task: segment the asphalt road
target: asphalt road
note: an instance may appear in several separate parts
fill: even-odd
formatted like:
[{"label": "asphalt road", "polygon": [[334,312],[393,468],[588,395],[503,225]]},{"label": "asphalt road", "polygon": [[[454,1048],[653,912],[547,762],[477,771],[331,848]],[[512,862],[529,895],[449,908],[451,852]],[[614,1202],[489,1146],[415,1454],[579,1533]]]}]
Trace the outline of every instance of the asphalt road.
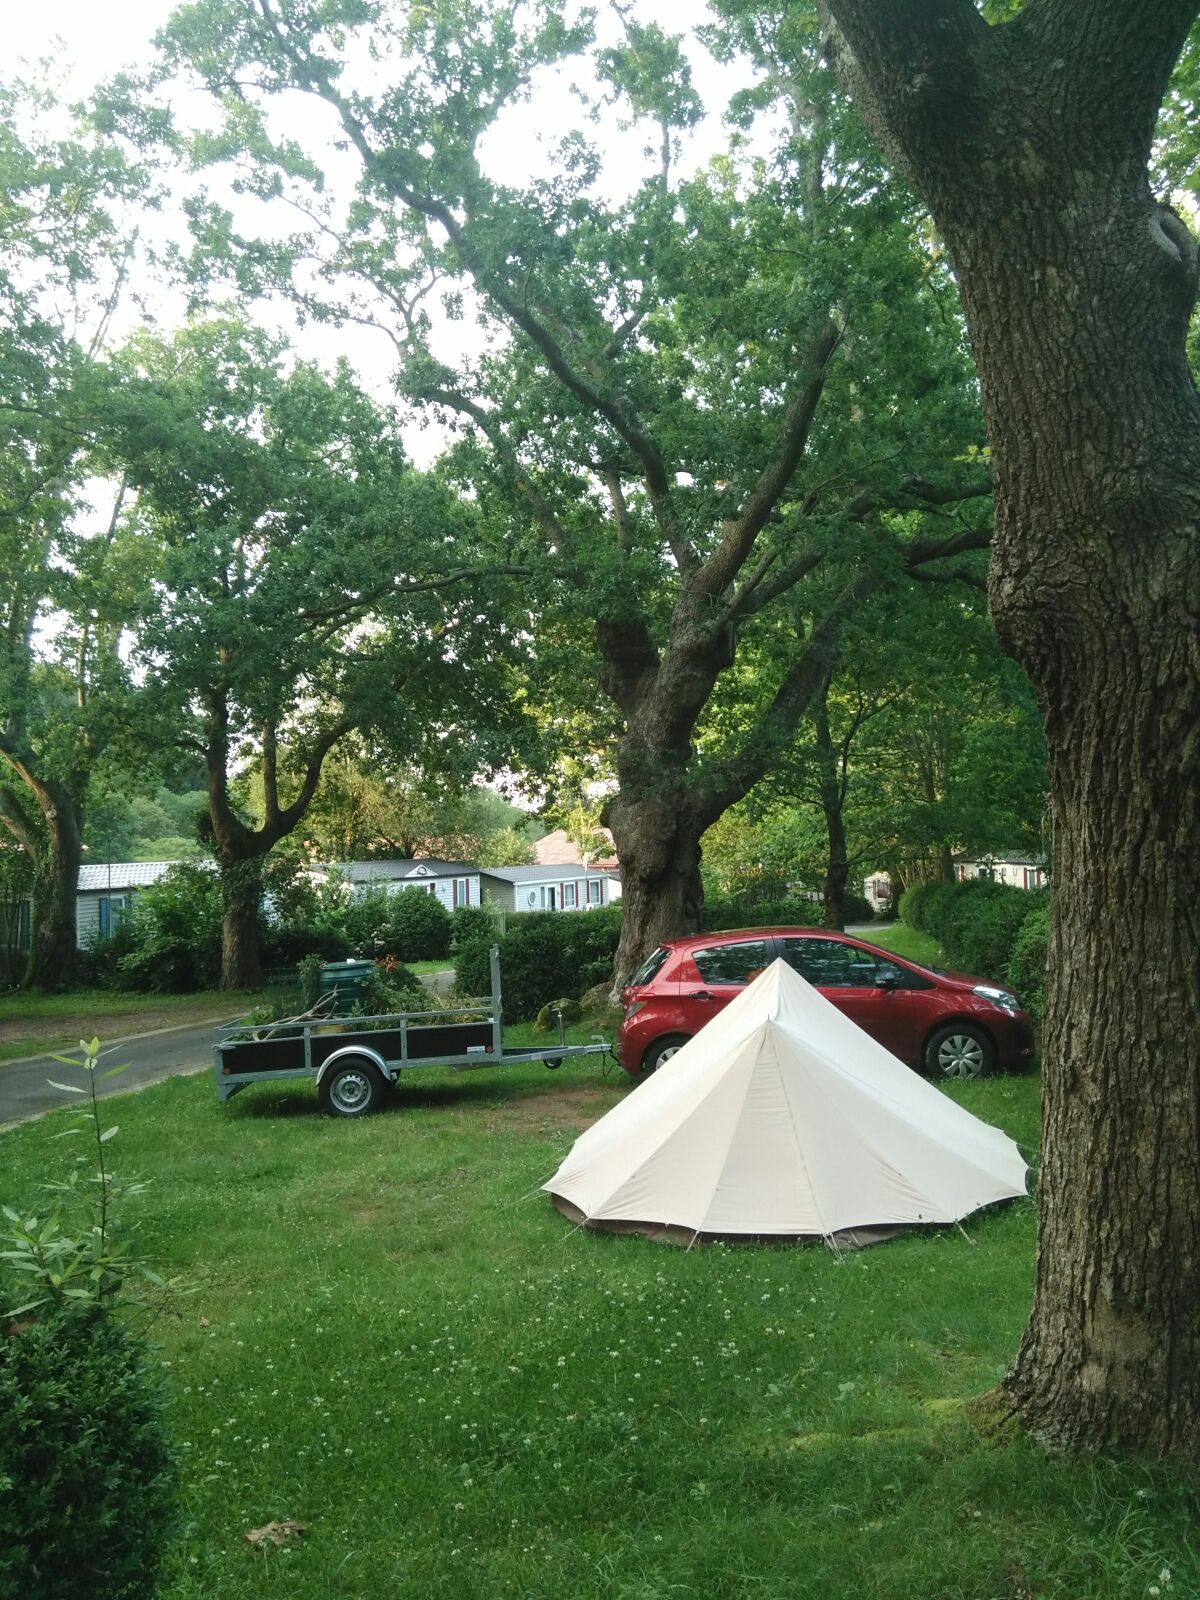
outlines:
[{"label": "asphalt road", "polygon": [[[113,1042],[104,1041],[100,1070],[128,1063],[127,1071],[97,1083],[97,1093],[104,1096],[142,1087],[173,1075],[195,1071],[212,1064],[212,1025],[206,1024],[167,1030]],[[86,1077],[80,1068],[73,1070],[47,1055],[0,1065],[0,1126],[26,1120],[70,1103],[78,1103],[79,1097],[51,1087],[47,1079],[83,1085]],[[78,1057],[78,1051],[63,1050],[64,1055]]]}]

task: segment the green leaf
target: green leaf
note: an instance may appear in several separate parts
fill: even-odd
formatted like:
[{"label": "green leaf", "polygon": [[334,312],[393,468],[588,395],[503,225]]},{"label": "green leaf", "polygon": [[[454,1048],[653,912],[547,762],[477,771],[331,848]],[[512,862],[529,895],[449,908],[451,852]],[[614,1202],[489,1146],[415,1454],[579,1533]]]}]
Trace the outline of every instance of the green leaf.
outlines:
[{"label": "green leaf", "polygon": [[130,1063],[124,1063],[108,1069],[100,1075],[102,1080],[110,1078],[128,1070]]},{"label": "green leaf", "polygon": [[106,1129],[100,1136],[100,1142],[105,1143],[112,1139],[118,1133],[118,1125],[113,1125]]},{"label": "green leaf", "polygon": [[55,1080],[46,1080],[49,1085],[65,1092],[73,1094],[83,1095],[87,1092],[81,1087],[62,1083]]}]

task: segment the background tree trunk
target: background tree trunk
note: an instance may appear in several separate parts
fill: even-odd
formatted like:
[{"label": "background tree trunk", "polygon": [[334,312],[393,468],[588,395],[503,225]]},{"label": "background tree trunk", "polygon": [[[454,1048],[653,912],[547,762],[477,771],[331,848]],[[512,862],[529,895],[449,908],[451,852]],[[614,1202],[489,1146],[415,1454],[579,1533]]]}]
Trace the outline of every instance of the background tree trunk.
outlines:
[{"label": "background tree trunk", "polygon": [[1200,406],[1184,353],[1196,288],[1196,246],[1180,220],[1153,199],[1146,172],[1156,111],[1196,6],[1183,0],[1111,0],[1082,19],[1071,0],[1029,7],[1008,25],[989,28],[966,0],[894,7],[879,0],[826,0],[843,37],[832,40],[840,71],[883,140],[914,177],[951,249],[981,382],[995,473],[996,521],[989,601],[1001,641],[1029,672],[1044,715],[1055,822],[1054,902],[1043,1075],[1045,1118],[1036,1290],[1029,1326],[1007,1387],[1020,1417],[1048,1444],[1200,1454],[1200,858],[1198,823],[1200,692]]},{"label": "background tree trunk", "polygon": [[259,935],[259,917],[262,893],[263,856],[256,855],[221,861],[221,884],[223,905],[221,981],[222,989],[252,989],[260,986],[263,979]]},{"label": "background tree trunk", "polygon": [[50,989],[68,988],[74,977],[77,952],[77,894],[82,851],[80,818],[66,790],[56,783],[41,783],[38,797],[46,827],[46,841],[36,864],[29,952],[26,981],[31,988]]}]

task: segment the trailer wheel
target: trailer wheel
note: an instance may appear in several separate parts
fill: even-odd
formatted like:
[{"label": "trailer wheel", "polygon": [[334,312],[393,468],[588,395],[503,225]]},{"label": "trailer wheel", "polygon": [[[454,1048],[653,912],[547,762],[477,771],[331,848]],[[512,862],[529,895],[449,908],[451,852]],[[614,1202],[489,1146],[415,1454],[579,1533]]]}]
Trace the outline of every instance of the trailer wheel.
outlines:
[{"label": "trailer wheel", "polygon": [[338,1063],[322,1080],[319,1091],[321,1108],[328,1115],[339,1117],[361,1117],[376,1111],[386,1099],[386,1084],[378,1069],[367,1058],[348,1058]]},{"label": "trailer wheel", "polygon": [[561,1057],[556,1058],[543,1058],[543,1064],[546,1069],[551,1071],[556,1070],[562,1066],[563,1062]]}]

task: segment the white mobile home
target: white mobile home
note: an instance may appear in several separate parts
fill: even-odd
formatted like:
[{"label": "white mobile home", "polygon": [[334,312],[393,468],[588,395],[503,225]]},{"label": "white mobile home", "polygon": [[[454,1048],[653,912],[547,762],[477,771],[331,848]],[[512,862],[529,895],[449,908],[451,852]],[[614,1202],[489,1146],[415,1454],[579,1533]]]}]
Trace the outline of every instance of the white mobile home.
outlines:
[{"label": "white mobile home", "polygon": [[585,910],[605,905],[620,898],[621,887],[619,875],[615,871],[590,869],[578,864],[565,863],[560,865],[542,864],[532,866],[485,868],[479,870],[484,896],[506,913]]},{"label": "white mobile home", "polygon": [[399,860],[357,861],[327,865],[316,870],[325,878],[340,878],[357,898],[382,887],[389,895],[414,889],[433,894],[450,912],[461,906],[479,906],[482,902],[479,868],[469,864],[431,859],[407,859]]}]

